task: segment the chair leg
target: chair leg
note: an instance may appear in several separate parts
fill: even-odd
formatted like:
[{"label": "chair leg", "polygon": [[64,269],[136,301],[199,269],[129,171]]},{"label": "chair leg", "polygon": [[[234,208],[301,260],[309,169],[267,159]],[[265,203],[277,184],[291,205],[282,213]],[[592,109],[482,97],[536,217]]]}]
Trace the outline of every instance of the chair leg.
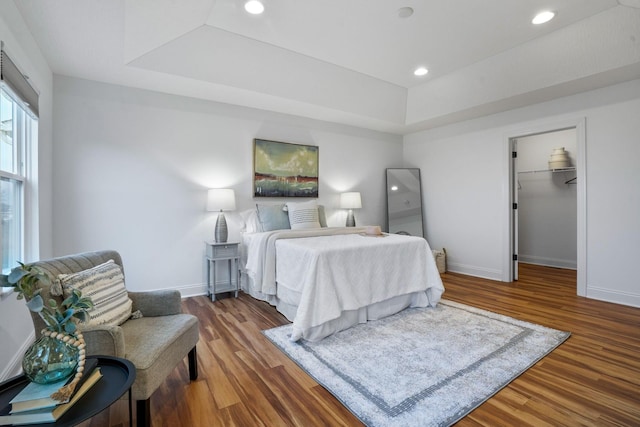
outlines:
[{"label": "chair leg", "polygon": [[151,427],[150,402],[150,398],[144,400],[136,400],[137,427]]},{"label": "chair leg", "polygon": [[192,381],[196,380],[198,376],[197,356],[196,349],[195,345],[189,353],[188,352],[189,372],[190,380]]}]

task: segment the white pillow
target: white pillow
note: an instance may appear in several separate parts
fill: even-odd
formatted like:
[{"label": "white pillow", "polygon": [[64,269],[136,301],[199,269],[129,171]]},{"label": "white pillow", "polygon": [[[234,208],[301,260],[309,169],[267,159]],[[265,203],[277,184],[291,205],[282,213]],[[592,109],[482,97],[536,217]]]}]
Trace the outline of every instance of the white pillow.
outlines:
[{"label": "white pillow", "polygon": [[244,227],[243,231],[247,233],[254,233],[263,231],[255,208],[251,209],[240,212],[240,216],[244,222]]},{"label": "white pillow", "polygon": [[308,229],[321,228],[318,211],[318,205],[316,200],[312,200],[305,202],[287,202],[286,205],[288,211],[290,227],[294,230],[299,229]]},{"label": "white pillow", "polygon": [[66,299],[71,293],[71,289],[76,289],[82,292],[82,297],[90,297],[95,307],[88,311],[89,318],[84,325],[98,325],[105,324],[117,326],[125,322],[132,315],[132,302],[127,293],[124,282],[124,277],[121,267],[112,260],[86,270],[71,274],[62,274],[58,275]]}]

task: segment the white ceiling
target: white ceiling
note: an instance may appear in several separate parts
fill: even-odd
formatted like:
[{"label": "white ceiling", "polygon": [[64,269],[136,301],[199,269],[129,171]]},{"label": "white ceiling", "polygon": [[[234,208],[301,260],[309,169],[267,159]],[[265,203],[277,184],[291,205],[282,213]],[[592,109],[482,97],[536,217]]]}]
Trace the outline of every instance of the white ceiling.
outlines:
[{"label": "white ceiling", "polygon": [[[105,82],[265,109],[390,132],[405,133],[514,108],[626,80],[640,77],[640,0],[437,0],[321,0],[264,0],[265,13],[257,17],[244,12],[244,0],[20,0],[15,2],[54,73]],[[547,8],[558,13],[553,21],[536,27],[529,22],[536,13]],[[429,67],[429,75],[419,78],[411,74],[417,65]],[[414,15],[400,19],[397,9],[408,6],[414,9]]]}]

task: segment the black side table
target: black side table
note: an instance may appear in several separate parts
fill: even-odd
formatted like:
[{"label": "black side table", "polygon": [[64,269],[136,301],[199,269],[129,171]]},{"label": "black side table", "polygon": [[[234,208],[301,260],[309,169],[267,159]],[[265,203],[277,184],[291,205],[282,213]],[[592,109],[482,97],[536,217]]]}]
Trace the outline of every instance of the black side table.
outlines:
[{"label": "black side table", "polygon": [[[51,427],[74,426],[97,414],[108,407],[121,397],[125,392],[129,391],[129,425],[132,426],[132,402],[130,390],[136,376],[135,367],[131,362],[125,359],[107,356],[89,356],[88,358],[96,357],[102,374],[101,378],[55,423],[28,424],[32,427]],[[13,398],[28,384],[29,380],[23,374],[0,384],[0,409],[6,407]]]}]

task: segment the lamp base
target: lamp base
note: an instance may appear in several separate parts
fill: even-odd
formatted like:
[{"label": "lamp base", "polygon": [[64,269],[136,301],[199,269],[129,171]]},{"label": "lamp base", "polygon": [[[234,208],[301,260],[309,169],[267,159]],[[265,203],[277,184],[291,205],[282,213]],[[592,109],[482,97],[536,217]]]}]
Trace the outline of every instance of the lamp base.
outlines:
[{"label": "lamp base", "polygon": [[221,210],[218,216],[215,227],[214,234],[215,242],[219,243],[223,243],[227,242],[228,236],[228,229],[225,216]]},{"label": "lamp base", "polygon": [[356,226],[354,214],[352,209],[349,209],[346,221],[346,226],[349,227],[354,227]]}]

